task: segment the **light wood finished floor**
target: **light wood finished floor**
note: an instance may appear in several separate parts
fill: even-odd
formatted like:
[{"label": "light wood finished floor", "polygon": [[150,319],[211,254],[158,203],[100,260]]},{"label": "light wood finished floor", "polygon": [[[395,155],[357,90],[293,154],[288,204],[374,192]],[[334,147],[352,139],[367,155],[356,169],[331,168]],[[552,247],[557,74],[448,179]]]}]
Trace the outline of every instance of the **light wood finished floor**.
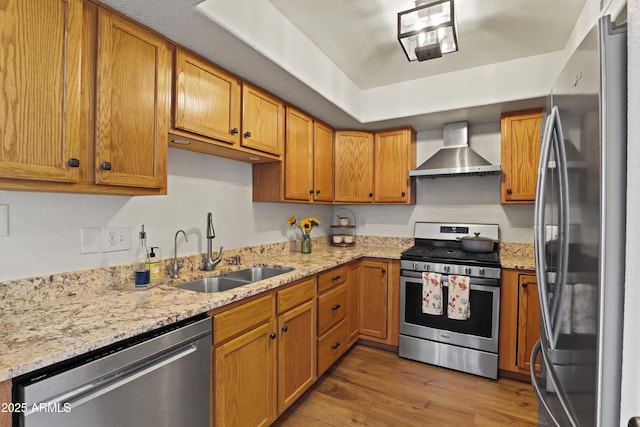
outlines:
[{"label": "light wood finished floor", "polygon": [[508,379],[500,379],[496,381],[399,358],[397,354],[361,345],[357,345],[277,420],[273,426],[284,427],[346,426],[351,425],[374,426],[447,426],[537,426],[537,403],[531,385]]}]

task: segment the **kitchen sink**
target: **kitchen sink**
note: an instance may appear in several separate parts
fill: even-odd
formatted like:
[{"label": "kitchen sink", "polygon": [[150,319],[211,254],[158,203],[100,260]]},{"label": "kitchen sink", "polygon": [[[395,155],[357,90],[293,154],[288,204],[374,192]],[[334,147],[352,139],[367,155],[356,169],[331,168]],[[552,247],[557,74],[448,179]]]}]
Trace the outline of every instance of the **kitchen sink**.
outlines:
[{"label": "kitchen sink", "polygon": [[213,277],[199,279],[192,281],[176,285],[176,288],[206,293],[221,292],[286,273],[294,269],[291,267],[269,266],[261,266],[241,270]]},{"label": "kitchen sink", "polygon": [[258,267],[254,267],[233,272],[228,273],[224,275],[226,277],[241,280],[246,280],[252,282],[258,281],[273,277],[293,270],[293,267],[265,266]]}]

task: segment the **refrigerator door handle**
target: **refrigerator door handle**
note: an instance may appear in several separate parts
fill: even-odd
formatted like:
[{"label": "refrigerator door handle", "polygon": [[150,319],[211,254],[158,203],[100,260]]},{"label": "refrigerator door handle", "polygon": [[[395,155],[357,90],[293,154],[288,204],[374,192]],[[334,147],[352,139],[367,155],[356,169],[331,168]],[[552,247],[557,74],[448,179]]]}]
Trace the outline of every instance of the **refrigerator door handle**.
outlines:
[{"label": "refrigerator door handle", "polygon": [[549,158],[552,147],[552,142],[553,125],[557,108],[555,106],[547,118],[542,143],[535,202],[534,209],[534,247],[536,272],[539,289],[538,295],[540,304],[541,312],[542,329],[548,341],[551,340],[552,334],[551,319],[548,300],[549,291],[546,273],[545,234],[545,208],[546,188]]},{"label": "refrigerator door handle", "polygon": [[540,405],[545,411],[548,416],[556,426],[560,427],[561,425],[555,417],[544,397],[538,383],[536,375],[535,362],[540,352],[541,347],[540,344],[540,340],[538,340],[534,346],[532,352],[530,360],[530,367],[531,383],[538,401]]},{"label": "refrigerator door handle", "polygon": [[558,260],[558,272],[554,292],[554,304],[551,322],[552,332],[552,341],[551,348],[555,349],[562,326],[562,313],[567,284],[568,270],[569,248],[570,237],[569,232],[569,190],[567,160],[561,121],[559,112],[557,107],[554,107],[555,115],[553,135],[556,143],[556,151],[557,155],[556,164],[556,168],[558,172],[559,192],[559,236],[560,250]]}]

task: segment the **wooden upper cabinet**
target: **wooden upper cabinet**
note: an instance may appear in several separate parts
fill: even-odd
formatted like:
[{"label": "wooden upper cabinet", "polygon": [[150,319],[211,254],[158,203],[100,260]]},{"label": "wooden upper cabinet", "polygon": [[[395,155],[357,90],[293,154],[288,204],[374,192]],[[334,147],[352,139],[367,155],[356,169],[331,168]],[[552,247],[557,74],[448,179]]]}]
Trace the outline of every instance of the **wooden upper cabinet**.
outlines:
[{"label": "wooden upper cabinet", "polygon": [[319,202],[332,202],[334,198],[334,132],[332,128],[318,121],[314,121],[313,167],[313,200]]},{"label": "wooden upper cabinet", "polygon": [[373,167],[374,153],[374,133],[358,131],[335,131],[335,202],[342,202],[367,203],[373,201],[374,181],[374,171]]},{"label": "wooden upper cabinet", "polygon": [[409,177],[408,172],[415,167],[415,155],[416,149],[415,145],[416,133],[411,127],[380,132],[375,134],[374,189],[374,203],[415,203],[415,192],[412,187],[415,180]]},{"label": "wooden upper cabinet", "polygon": [[501,163],[502,167],[501,190],[501,204],[517,204],[534,203],[541,141],[541,131],[542,109],[504,113],[501,117]]},{"label": "wooden upper cabinet", "polygon": [[284,105],[281,100],[262,90],[245,82],[242,86],[242,127],[241,146],[261,151],[278,156],[282,154],[284,145],[285,125],[285,118]]},{"label": "wooden upper cabinet", "polygon": [[96,182],[100,184],[156,188],[166,187],[167,140],[171,67],[171,49],[163,38],[107,10],[99,9],[98,18],[96,97]]},{"label": "wooden upper cabinet", "polygon": [[0,51],[0,127],[0,177],[17,179],[74,182],[79,180],[78,168],[73,166],[79,158],[80,136],[80,81],[83,11],[82,0],[21,0],[17,1],[5,1],[0,8],[0,39],[2,43]]},{"label": "wooden upper cabinet", "polygon": [[285,198],[290,200],[311,201],[313,194],[313,136],[314,129],[312,117],[292,107],[287,107],[286,126],[286,140],[284,165],[285,175]]},{"label": "wooden upper cabinet", "polygon": [[177,48],[175,58],[175,73],[173,123],[175,128],[238,146],[240,141],[240,124],[241,82],[234,76],[206,61],[179,48]]}]

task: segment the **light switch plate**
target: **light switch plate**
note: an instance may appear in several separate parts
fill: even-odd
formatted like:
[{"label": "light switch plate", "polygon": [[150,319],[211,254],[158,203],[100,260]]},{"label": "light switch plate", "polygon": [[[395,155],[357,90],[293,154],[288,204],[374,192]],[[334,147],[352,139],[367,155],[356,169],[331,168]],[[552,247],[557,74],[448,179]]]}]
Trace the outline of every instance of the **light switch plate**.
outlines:
[{"label": "light switch plate", "polygon": [[9,234],[9,205],[5,204],[0,204],[0,236],[8,236]]}]

